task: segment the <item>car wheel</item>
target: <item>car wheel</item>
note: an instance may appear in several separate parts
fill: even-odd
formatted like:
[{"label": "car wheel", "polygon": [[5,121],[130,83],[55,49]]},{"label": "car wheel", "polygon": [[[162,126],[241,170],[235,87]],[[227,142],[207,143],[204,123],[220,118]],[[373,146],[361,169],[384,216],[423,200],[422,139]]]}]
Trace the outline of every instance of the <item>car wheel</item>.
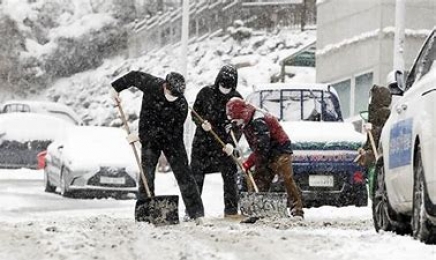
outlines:
[{"label": "car wheel", "polygon": [[424,172],[422,163],[421,152],[419,145],[415,154],[414,167],[414,176],[413,199],[413,205],[412,228],[412,233],[414,238],[428,244],[431,243],[436,243],[436,226],[432,225],[429,219],[426,211],[424,202],[427,195],[424,183]]},{"label": "car wheel", "polygon": [[45,192],[51,193],[55,192],[56,187],[52,185],[51,185],[50,181],[48,177],[48,174],[46,170],[44,170],[44,180],[45,188]]},{"label": "car wheel", "polygon": [[383,160],[379,160],[376,167],[375,172],[375,193],[373,202],[372,207],[372,211],[374,226],[377,232],[381,230],[386,231],[392,231],[392,224],[390,220],[389,213],[390,209],[384,180],[384,176],[385,172],[384,171]]},{"label": "car wheel", "polygon": [[63,168],[61,169],[60,182],[60,194],[65,197],[69,197],[71,195],[71,191],[70,193],[68,186],[66,179],[67,177],[67,173],[65,169]]}]

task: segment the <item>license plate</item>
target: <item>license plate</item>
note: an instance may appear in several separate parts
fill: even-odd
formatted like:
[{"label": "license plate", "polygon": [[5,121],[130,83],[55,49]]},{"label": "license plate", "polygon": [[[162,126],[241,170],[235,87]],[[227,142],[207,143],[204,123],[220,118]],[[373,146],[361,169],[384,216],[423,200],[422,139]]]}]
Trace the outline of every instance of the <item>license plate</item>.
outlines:
[{"label": "license plate", "polygon": [[320,187],[333,187],[334,185],[334,181],[333,176],[327,175],[309,175],[309,186]]},{"label": "license plate", "polygon": [[100,183],[103,184],[116,184],[120,185],[121,184],[125,184],[125,178],[122,177],[118,178],[107,177],[101,176],[100,179]]}]

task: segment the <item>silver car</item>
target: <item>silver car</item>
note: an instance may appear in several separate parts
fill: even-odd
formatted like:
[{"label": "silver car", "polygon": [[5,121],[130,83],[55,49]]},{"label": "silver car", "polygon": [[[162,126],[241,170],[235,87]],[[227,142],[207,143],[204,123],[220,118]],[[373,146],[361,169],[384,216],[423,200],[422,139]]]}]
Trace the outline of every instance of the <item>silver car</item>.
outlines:
[{"label": "silver car", "polygon": [[136,192],[137,188],[137,177],[139,173],[138,167],[136,163],[133,151],[126,139],[126,133],[121,129],[109,127],[83,126],[77,126],[68,130],[64,137],[51,143],[48,147],[45,159],[44,178],[46,192],[55,192],[58,187],[62,196],[68,196],[72,195],[77,191],[95,191],[99,193],[114,192],[119,195]]}]

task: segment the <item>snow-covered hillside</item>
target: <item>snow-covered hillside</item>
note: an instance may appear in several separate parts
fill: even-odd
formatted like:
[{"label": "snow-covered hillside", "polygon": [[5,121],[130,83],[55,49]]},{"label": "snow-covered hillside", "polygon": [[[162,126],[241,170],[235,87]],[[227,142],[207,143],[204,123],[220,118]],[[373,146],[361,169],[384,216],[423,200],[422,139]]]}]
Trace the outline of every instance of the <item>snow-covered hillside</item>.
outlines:
[{"label": "snow-covered hillside", "polygon": [[[307,31],[303,32],[283,30],[275,33],[269,33],[259,32],[250,38],[240,43],[234,40],[229,36],[221,36],[190,44],[188,52],[188,70],[186,95],[189,101],[193,101],[197,92],[201,87],[213,83],[220,67],[226,64],[233,64],[238,67],[239,77],[238,90],[245,96],[251,92],[253,84],[263,82],[270,82],[272,76],[277,75],[280,71],[279,61],[285,57],[316,39],[316,31]],[[49,99],[64,103],[71,106],[92,125],[117,125],[117,112],[113,107],[113,103],[108,94],[110,82],[119,76],[131,70],[139,70],[163,77],[170,71],[178,71],[180,46],[167,46],[164,48],[135,59],[126,59],[118,57],[105,61],[103,65],[96,69],[77,74],[71,77],[58,80],[43,96]],[[136,119],[139,111],[142,93],[133,90],[121,92],[125,108],[131,120]],[[300,81],[315,82],[315,69],[305,69],[297,70],[295,79]]]}]

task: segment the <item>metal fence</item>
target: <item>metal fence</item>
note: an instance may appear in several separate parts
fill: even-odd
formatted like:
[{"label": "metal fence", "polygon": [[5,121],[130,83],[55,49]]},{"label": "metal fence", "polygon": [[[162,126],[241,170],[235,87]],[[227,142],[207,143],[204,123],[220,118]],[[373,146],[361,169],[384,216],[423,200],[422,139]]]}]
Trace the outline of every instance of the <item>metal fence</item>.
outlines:
[{"label": "metal fence", "polygon": [[[316,24],[316,0],[278,0],[274,1],[270,0],[201,0],[191,1],[189,11],[190,16],[189,27],[189,35],[190,41],[194,41],[220,34],[225,32],[236,20],[240,20],[244,22],[245,26],[255,29],[273,30],[278,27],[294,28],[304,30],[307,26]],[[134,30],[129,38],[131,48],[130,55],[136,57],[148,52],[170,44],[177,44],[181,38],[182,10],[180,7],[163,13],[159,13],[155,16],[137,17],[137,23]]]}]

